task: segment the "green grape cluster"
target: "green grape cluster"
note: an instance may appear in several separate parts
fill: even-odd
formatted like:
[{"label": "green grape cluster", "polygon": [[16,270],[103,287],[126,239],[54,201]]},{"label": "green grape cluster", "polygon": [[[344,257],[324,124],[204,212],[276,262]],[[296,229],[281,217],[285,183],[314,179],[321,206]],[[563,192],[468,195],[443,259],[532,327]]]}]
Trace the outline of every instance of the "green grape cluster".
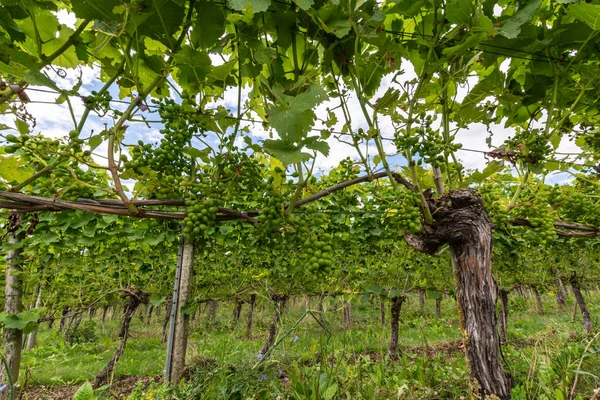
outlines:
[{"label": "green grape cluster", "polygon": [[261,229],[264,234],[268,236],[278,232],[280,227],[282,226],[285,220],[284,209],[284,198],[282,194],[276,190],[275,191],[271,184],[270,187],[267,191],[269,197],[268,197],[266,206],[261,209],[257,218],[261,223]]},{"label": "green grape cluster", "polygon": [[301,247],[300,258],[303,260],[308,271],[315,275],[316,277],[323,278],[331,274],[333,270],[333,235],[327,233],[311,238],[306,238]]},{"label": "green grape cluster", "polygon": [[413,192],[404,192],[399,195],[391,206],[395,212],[390,212],[388,215],[390,224],[400,231],[407,231],[411,233],[419,232],[421,223],[420,219],[421,215],[419,207],[419,197]]},{"label": "green grape cluster", "polygon": [[541,133],[539,129],[534,129],[530,130],[524,130],[517,133],[513,138],[506,140],[505,144],[507,149],[513,149],[519,151],[522,157],[530,164],[537,164],[545,160],[550,155],[553,150],[548,137]]},{"label": "green grape cluster", "polygon": [[188,209],[188,215],[183,223],[184,227],[183,232],[191,238],[201,237],[207,232],[209,228],[215,224],[215,218],[218,212],[218,200],[214,199],[196,200],[190,200],[186,201],[187,211]]},{"label": "green grape cluster", "polygon": [[186,200],[185,204],[188,208],[188,216],[183,220],[184,233],[193,239],[199,237],[204,236],[209,229],[215,225],[215,218],[218,212],[219,207],[222,203],[224,188],[223,184],[219,182],[214,182],[205,176],[190,185],[191,197]]},{"label": "green grape cluster", "polygon": [[421,158],[416,162],[420,165],[423,163],[429,164],[435,167],[440,166],[445,160],[445,156],[450,153],[456,151],[463,146],[459,143],[453,143],[452,138],[444,139],[440,131],[432,128],[433,118],[429,115],[421,114],[422,121],[421,126],[413,129],[410,136],[405,134],[400,133],[396,135],[394,142],[399,152],[409,151],[413,156],[420,155]]},{"label": "green grape cluster", "polygon": [[583,193],[576,191],[571,191],[567,194],[561,195],[557,199],[560,204],[560,210],[563,215],[563,219],[570,221],[578,221],[584,223],[596,218],[597,212],[596,207],[594,202],[590,201],[590,198]]},{"label": "green grape cluster", "polygon": [[90,95],[81,97],[87,109],[92,110],[105,112],[110,109],[110,102],[112,101],[112,97],[108,91],[101,91],[100,93],[96,91],[92,91]]},{"label": "green grape cluster", "polygon": [[484,185],[478,190],[484,204],[485,209],[488,213],[493,224],[499,227],[505,227],[509,221],[509,216],[505,206],[503,206],[500,201],[503,196],[502,190],[494,185]]},{"label": "green grape cluster", "polygon": [[530,237],[530,241],[540,243],[540,244],[553,239],[555,236],[555,230],[553,224],[555,220],[554,216],[550,212],[546,205],[542,204],[538,201],[533,203],[523,203],[523,205],[514,209],[513,208],[514,217],[527,219],[530,223],[532,228],[528,228],[526,235]]},{"label": "green grape cluster", "polygon": [[5,138],[10,144],[5,146],[4,150],[7,154],[11,154],[22,148],[25,143],[29,140],[29,136],[27,135],[22,135],[18,137],[14,135],[10,134],[9,134],[5,136]]}]

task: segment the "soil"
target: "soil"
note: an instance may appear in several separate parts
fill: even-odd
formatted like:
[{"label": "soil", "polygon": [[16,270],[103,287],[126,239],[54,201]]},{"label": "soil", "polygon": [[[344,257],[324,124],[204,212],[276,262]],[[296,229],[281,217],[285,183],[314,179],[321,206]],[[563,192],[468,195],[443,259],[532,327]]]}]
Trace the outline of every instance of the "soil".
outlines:
[{"label": "soil", "polygon": [[[75,393],[78,389],[80,385],[74,386],[65,385],[63,386],[55,386],[51,387],[45,386],[35,386],[29,387],[23,392],[16,396],[16,399],[29,400],[63,400],[72,399]],[[146,388],[153,382],[160,382],[163,376],[147,377],[143,377],[128,375],[121,375],[114,380],[110,389],[113,399],[124,399],[141,383],[142,387]]]}]

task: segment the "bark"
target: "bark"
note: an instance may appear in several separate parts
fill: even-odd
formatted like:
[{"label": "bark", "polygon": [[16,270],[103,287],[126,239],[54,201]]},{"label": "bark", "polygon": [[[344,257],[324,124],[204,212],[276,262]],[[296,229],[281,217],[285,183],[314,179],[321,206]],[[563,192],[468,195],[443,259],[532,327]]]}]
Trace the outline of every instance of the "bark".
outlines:
[{"label": "bark", "polygon": [[422,289],[418,289],[419,297],[419,310],[421,314],[423,314],[425,309],[425,291]]},{"label": "bark", "polygon": [[380,298],[379,307],[380,319],[382,328],[385,327],[385,306],[384,302],[382,298]]},{"label": "bark", "polygon": [[215,321],[216,317],[217,310],[218,306],[218,302],[213,300],[210,300],[208,304],[208,318],[211,322]]},{"label": "bark", "polygon": [[503,344],[507,343],[507,323],[509,310],[508,307],[508,297],[509,291],[501,289],[500,291],[501,305],[501,312],[499,321],[500,323],[500,327],[499,331],[500,336],[500,340]]},{"label": "bark", "polygon": [[439,318],[441,318],[441,301],[442,299],[441,294],[435,299],[436,315]]},{"label": "bark", "polygon": [[136,310],[140,304],[146,304],[148,300],[149,295],[135,288],[129,288],[128,291],[122,293],[121,297],[124,297],[128,299],[124,308],[123,320],[119,336],[119,342],[111,359],[108,363],[96,376],[92,386],[96,388],[108,383],[111,377],[115,367],[124,352],[128,337],[130,324],[133,316]]},{"label": "bark", "polygon": [[[35,347],[37,338],[37,329],[35,330],[29,334],[27,343],[26,348],[29,351],[33,349]],[[41,285],[38,287],[36,301],[34,306],[36,309],[41,307],[42,305],[41,297],[42,295],[42,289]]]},{"label": "bark", "polygon": [[233,311],[233,327],[237,326],[239,321],[242,309],[244,303],[242,299],[238,297],[235,298],[235,303]]},{"label": "bark", "polygon": [[61,333],[64,327],[67,320],[67,316],[69,312],[69,307],[65,307],[67,306],[63,307],[61,317],[59,327],[59,331],[57,332]]},{"label": "bark", "polygon": [[181,264],[181,269],[178,304],[176,304],[177,310],[171,372],[169,379],[170,383],[175,384],[179,382],[184,371],[189,327],[189,315],[185,314],[182,310],[188,301],[191,295],[191,289],[193,266],[194,242],[185,237],[183,243],[183,248]]},{"label": "bark", "polygon": [[83,312],[80,312],[80,313],[72,318],[76,321],[75,322],[71,330],[68,341],[70,346],[73,346],[74,341],[77,330],[83,318]]},{"label": "bark", "polygon": [[320,294],[318,302],[317,309],[319,313],[319,322],[322,324],[324,324],[324,308],[323,303],[325,299],[325,296]]},{"label": "bark", "polygon": [[107,305],[103,307],[102,319],[101,320],[104,325],[105,322],[106,316],[109,306]]},{"label": "bark", "polygon": [[350,300],[343,299],[343,325],[346,329],[350,329],[352,325],[352,304]]},{"label": "bark", "polygon": [[275,294],[271,297],[274,303],[274,311],[269,327],[268,335],[266,340],[260,352],[264,357],[267,353],[274,344],[278,326],[281,319],[282,313],[284,312],[288,298],[287,295],[279,294]]},{"label": "bark", "polygon": [[544,314],[543,313],[543,305],[540,293],[537,287],[538,286],[532,285],[531,288],[534,294],[536,299],[537,313],[540,315]]},{"label": "bark", "polygon": [[397,360],[400,355],[398,349],[398,338],[399,318],[401,310],[402,305],[406,298],[405,296],[400,296],[392,299],[391,311],[390,320],[390,327],[391,331],[390,342],[388,349],[388,354],[392,360]]},{"label": "bark", "polygon": [[407,234],[406,238],[409,244],[418,250],[432,254],[443,244],[449,244],[454,274],[459,319],[465,344],[467,362],[471,378],[471,389],[473,397],[480,398],[496,396],[501,399],[511,399],[512,380],[505,372],[501,361],[500,342],[497,330],[496,308],[497,286],[492,274],[491,261],[492,240],[491,223],[480,196],[473,189],[455,190],[443,197],[427,199],[430,208],[433,212],[434,223],[423,227],[422,231],[415,235]]},{"label": "bark", "polygon": [[150,326],[152,319],[153,312],[154,310],[154,306],[152,305],[151,304],[148,310],[147,319],[148,326],[149,324]]},{"label": "bark", "polygon": [[591,334],[593,329],[592,320],[584,298],[581,292],[580,283],[575,272],[574,271],[570,278],[570,284],[574,295],[576,300],[576,303],[579,307],[583,317],[583,321],[585,329],[587,334]]},{"label": "bark", "polygon": [[246,333],[247,338],[250,339],[252,338],[253,318],[253,315],[255,306],[256,298],[256,294],[251,294],[249,304],[249,309],[247,318]]},{"label": "bark", "polygon": [[562,313],[566,307],[566,295],[562,281],[561,277],[556,270],[552,269],[551,271],[554,277],[554,281],[556,289],[556,299],[558,308]]},{"label": "bark", "polygon": [[[22,280],[21,276],[22,268],[22,248],[18,247],[7,251],[6,262],[4,300],[4,311],[8,314],[17,314],[23,311],[22,298]],[[4,383],[9,381],[8,376],[16,384],[18,380],[23,340],[22,330],[14,328],[3,328],[2,346],[5,359],[9,369],[7,371],[3,365],[0,369],[0,382]],[[25,236],[24,231],[18,232],[21,228],[21,214],[13,213],[10,217],[10,223],[7,234],[8,238],[8,244],[14,246],[18,246]]]},{"label": "bark", "polygon": [[167,337],[167,328],[169,324],[171,308],[172,308],[172,294],[169,294],[166,299],[165,314],[163,322],[162,337],[161,343],[166,343]]},{"label": "bark", "polygon": [[56,319],[55,319],[53,315],[47,320],[47,323],[48,329],[52,329],[53,326]]}]

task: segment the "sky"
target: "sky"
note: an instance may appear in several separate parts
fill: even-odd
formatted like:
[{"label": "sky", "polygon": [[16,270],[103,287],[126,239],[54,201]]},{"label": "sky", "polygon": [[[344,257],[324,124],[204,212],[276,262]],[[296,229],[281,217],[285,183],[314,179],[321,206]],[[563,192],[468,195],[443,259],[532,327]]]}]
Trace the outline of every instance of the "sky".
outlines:
[{"label": "sky", "polygon": [[[46,93],[49,88],[33,87],[26,91],[32,101],[25,108],[35,117],[37,124],[33,130],[54,138],[65,137],[74,127],[73,119],[66,103],[56,104],[57,93]],[[482,170],[487,165],[487,159],[483,153],[468,150],[488,151],[500,145],[511,135],[512,131],[501,126],[493,126],[492,148],[486,142],[489,134],[484,124],[472,124],[466,129],[459,130],[455,140],[464,146],[456,154],[467,170]],[[84,96],[101,87],[99,66],[66,70],[66,76],[60,78],[52,68],[45,71],[62,89],[71,89],[77,82],[80,76],[83,83],[79,93]],[[325,172],[338,165],[341,160],[348,157],[358,160],[358,155],[353,147],[340,142],[333,135],[327,141],[331,150],[327,157],[319,154],[315,161],[315,170]],[[145,123],[128,123],[129,127],[126,132],[125,143],[134,143],[140,140],[151,143],[157,143],[161,138],[161,123],[151,123],[149,128]],[[91,114],[80,137],[86,138],[103,130],[112,127],[116,121],[107,115],[103,117]],[[352,95],[347,101],[353,120],[352,129],[356,130],[362,128],[366,130],[367,123],[356,97]],[[262,125],[243,121],[240,126],[249,126],[252,142],[259,142],[272,136],[277,137],[276,133],[264,129]],[[237,111],[237,88],[230,88],[225,93],[222,99],[213,106],[224,105],[235,115]],[[333,109],[339,105],[339,100],[328,100],[318,106],[315,111],[318,117],[324,117],[328,108]],[[392,139],[394,131],[390,120],[384,117],[380,121],[382,137]],[[70,97],[76,121],[78,121],[85,108],[83,101],[76,97]],[[107,143],[105,142],[94,151],[95,161],[106,166]],[[567,153],[577,153],[581,150],[572,142],[565,139],[561,143],[557,151]],[[58,13],[59,21],[70,26],[75,26],[75,16],[63,10]],[[391,76],[385,76],[375,98],[379,98],[389,87],[397,84],[391,82]],[[415,74],[410,63],[405,63],[400,66],[404,71],[403,80],[407,81],[414,78]],[[397,155],[388,157],[388,163],[393,167],[407,165],[404,157]],[[569,174],[561,173],[547,178],[547,183],[561,183],[569,180]],[[384,140],[384,149],[387,155],[397,153],[392,141]],[[0,122],[14,127],[14,116],[0,115]],[[368,146],[363,146],[362,150],[372,156],[376,154],[375,144],[371,140]],[[332,128],[340,132],[344,120],[338,108],[338,124]],[[143,112],[148,120],[159,120],[158,113]],[[244,87],[242,94],[242,105],[249,94],[249,87]],[[458,100],[466,95],[466,89],[458,89]],[[223,62],[219,57],[212,57],[214,66]],[[124,109],[126,104],[112,103],[113,107]],[[111,90],[114,99],[118,99],[117,88]],[[261,120],[255,113],[249,117],[254,120]],[[239,137],[237,144],[242,147],[243,138]],[[316,122],[315,129],[325,128]],[[320,134],[313,131],[314,136]]]}]

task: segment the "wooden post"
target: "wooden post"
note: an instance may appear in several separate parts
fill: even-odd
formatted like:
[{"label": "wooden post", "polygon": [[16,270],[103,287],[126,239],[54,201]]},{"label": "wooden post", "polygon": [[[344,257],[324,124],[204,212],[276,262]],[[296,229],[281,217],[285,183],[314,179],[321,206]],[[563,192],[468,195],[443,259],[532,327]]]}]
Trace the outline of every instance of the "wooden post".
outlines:
[{"label": "wooden post", "polygon": [[171,316],[171,330],[169,336],[169,344],[172,350],[168,349],[167,366],[165,375],[167,375],[168,381],[172,384],[178,383],[184,370],[187,345],[189,322],[189,316],[181,311],[186,304],[191,294],[191,286],[193,267],[194,244],[193,241],[184,236],[181,241],[180,248],[180,267],[179,285],[175,289],[173,297],[173,304]]}]

